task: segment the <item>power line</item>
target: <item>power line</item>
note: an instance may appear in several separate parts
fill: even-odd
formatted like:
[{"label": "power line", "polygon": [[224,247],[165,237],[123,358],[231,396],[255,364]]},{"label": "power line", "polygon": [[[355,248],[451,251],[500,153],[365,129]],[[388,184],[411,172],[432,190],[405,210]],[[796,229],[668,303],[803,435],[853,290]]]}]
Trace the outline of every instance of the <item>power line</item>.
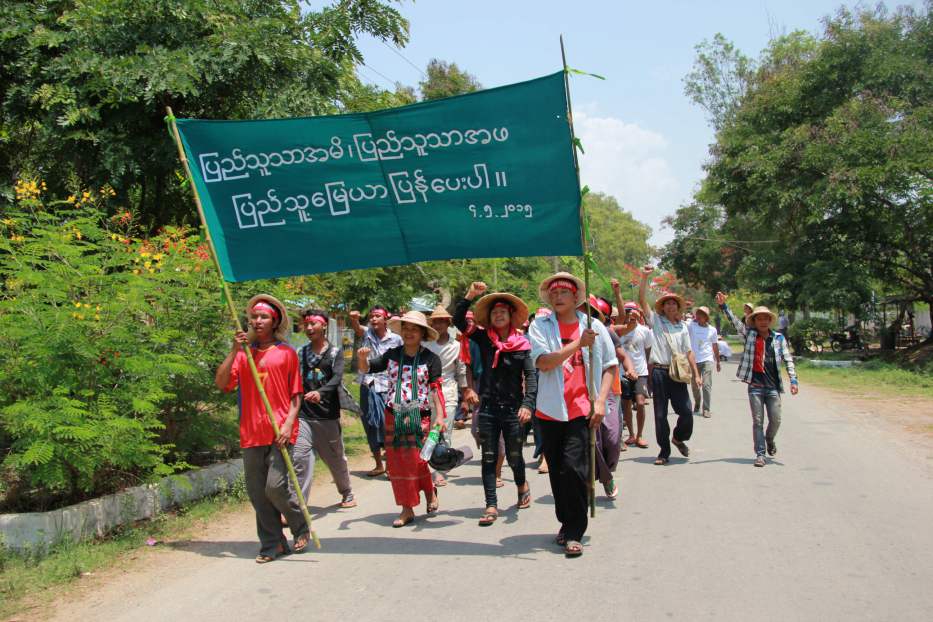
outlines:
[{"label": "power line", "polygon": [[391,86],[394,88],[398,83],[397,81],[394,81],[385,75],[364,62],[363,61],[362,65],[382,78]]},{"label": "power line", "polygon": [[383,44],[406,62],[415,69],[420,72],[423,77],[427,79],[428,77],[424,70],[422,69],[402,54],[400,50],[393,46],[389,44],[384,40],[381,40]]}]

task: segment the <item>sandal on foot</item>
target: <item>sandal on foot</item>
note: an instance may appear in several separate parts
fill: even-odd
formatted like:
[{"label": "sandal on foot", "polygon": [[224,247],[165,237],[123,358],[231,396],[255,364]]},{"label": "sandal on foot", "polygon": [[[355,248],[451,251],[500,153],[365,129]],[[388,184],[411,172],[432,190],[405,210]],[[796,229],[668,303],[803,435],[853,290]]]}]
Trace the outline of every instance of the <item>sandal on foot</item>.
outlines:
[{"label": "sandal on foot", "polygon": [[636,441],[636,446],[640,448],[648,448],[648,442],[640,438]]},{"label": "sandal on foot", "polygon": [[270,556],[261,554],[254,559],[257,564],[263,564],[271,562],[275,560],[275,557]]},{"label": "sandal on foot", "polygon": [[660,458],[660,457],[655,460],[653,464],[656,465],[666,465],[669,463],[669,459],[665,458]]},{"label": "sandal on foot", "polygon": [[394,528],[400,528],[406,526],[414,521],[414,515],[411,515],[405,518],[399,518],[393,521],[392,526]]},{"label": "sandal on foot", "polygon": [[672,442],[681,454],[685,457],[689,457],[690,452],[688,447],[685,442],[680,440],[672,439]]},{"label": "sandal on foot", "polygon": [[357,506],[357,501],[352,493],[348,493],[343,496],[339,506],[342,509],[346,509],[353,508]]},{"label": "sandal on foot", "polygon": [[384,468],[375,468],[366,473],[368,477],[377,477],[386,473],[386,469]]},{"label": "sandal on foot", "polygon": [[483,526],[484,527],[492,525],[498,518],[498,514],[496,510],[491,510],[487,509],[484,513],[482,517],[478,522],[479,526]]},{"label": "sandal on foot", "polygon": [[564,546],[565,557],[578,557],[582,555],[583,551],[582,545],[579,541],[571,540],[567,540]]},{"label": "sandal on foot", "polygon": [[434,501],[427,504],[427,514],[433,514],[437,512],[439,508],[439,500],[437,488],[435,486],[434,491]]},{"label": "sandal on foot", "polygon": [[555,538],[554,543],[562,547],[566,545],[566,537],[564,533],[563,532],[559,532]]},{"label": "sandal on foot", "polygon": [[308,546],[311,541],[310,533],[306,533],[295,539],[293,549],[294,553],[302,553]]},{"label": "sandal on foot", "polygon": [[624,440],[624,445],[628,446],[632,446],[636,444],[637,440],[634,436],[630,436]]},{"label": "sandal on foot", "polygon": [[618,487],[612,478],[608,483],[604,485],[605,494],[609,500],[614,500],[618,497],[619,491]]},{"label": "sandal on foot", "polygon": [[530,485],[526,484],[526,489],[524,492],[520,491],[518,493],[517,509],[526,509],[530,506],[531,502],[531,494]]}]

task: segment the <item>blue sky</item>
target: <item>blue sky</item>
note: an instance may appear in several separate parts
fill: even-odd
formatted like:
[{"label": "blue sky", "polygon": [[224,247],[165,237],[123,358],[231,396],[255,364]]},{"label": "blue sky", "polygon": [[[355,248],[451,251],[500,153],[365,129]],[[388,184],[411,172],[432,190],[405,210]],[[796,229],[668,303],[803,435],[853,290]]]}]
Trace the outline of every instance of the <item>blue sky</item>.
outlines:
[{"label": "blue sky", "polygon": [[684,96],[682,78],[690,71],[695,54],[694,45],[720,31],[748,55],[756,58],[772,36],[799,29],[820,32],[821,18],[838,10],[842,0],[784,0],[631,2],[627,1],[434,0],[402,1],[399,8],[410,21],[411,42],[398,54],[381,41],[366,39],[360,41],[366,64],[359,73],[366,80],[388,88],[394,80],[414,87],[423,76],[409,61],[422,69],[432,57],[454,62],[477,77],[484,87],[495,87],[554,72],[561,67],[559,36],[563,32],[570,66],[607,76],[608,81],[576,76],[570,81],[576,128],[587,154],[581,159],[582,181],[593,189],[614,195],[623,207],[653,228],[652,243],[661,244],[672,238],[670,230],[662,229],[661,220],[689,198],[702,177],[702,165],[714,136],[702,111]]}]

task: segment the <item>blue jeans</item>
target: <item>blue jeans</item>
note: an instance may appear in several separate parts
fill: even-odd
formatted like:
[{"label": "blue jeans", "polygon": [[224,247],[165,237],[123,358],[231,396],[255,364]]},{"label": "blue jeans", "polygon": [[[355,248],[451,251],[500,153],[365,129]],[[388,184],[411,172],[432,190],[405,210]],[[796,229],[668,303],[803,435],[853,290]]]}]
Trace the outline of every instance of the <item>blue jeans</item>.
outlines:
[{"label": "blue jeans", "polygon": [[[749,385],[748,394],[751,410],[753,425],[753,437],[756,456],[765,456],[767,438],[768,443],[773,443],[781,422],[781,397],[777,389],[753,386]],[[762,429],[765,410],[767,410],[768,422],[767,430]]]}]

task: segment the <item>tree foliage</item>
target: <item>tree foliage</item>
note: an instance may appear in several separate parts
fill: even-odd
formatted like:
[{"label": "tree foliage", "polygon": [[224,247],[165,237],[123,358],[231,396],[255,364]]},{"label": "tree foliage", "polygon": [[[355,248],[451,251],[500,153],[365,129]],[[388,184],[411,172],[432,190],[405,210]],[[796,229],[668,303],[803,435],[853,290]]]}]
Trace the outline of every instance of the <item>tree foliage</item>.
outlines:
[{"label": "tree foliage", "polygon": [[342,0],[317,12],[304,10],[298,0],[201,0],[140,2],[135,0],[8,0],[0,5],[0,178],[8,187],[15,178],[36,174],[52,184],[50,189],[62,195],[69,179],[94,188],[111,182],[121,200],[130,201],[141,218],[152,226],[189,220],[188,194],[177,181],[177,153],[165,133],[165,107],[170,105],[179,116],[236,119],[333,113],[342,110],[347,102],[368,95],[355,76],[352,64],[362,59],[354,39],[362,33],[402,45],[407,39],[407,23],[393,6],[374,0]]},{"label": "tree foliage", "polygon": [[423,100],[432,100],[476,91],[482,89],[482,86],[474,76],[462,70],[454,63],[450,63],[435,58],[430,60],[426,69],[426,78],[419,83],[419,87]]},{"label": "tree foliage", "polygon": [[[673,219],[676,238],[668,248],[674,266],[687,267],[698,259],[703,271],[691,277],[712,287],[728,283],[733,274],[737,283],[761,291],[790,306],[855,310],[870,297],[873,282],[929,303],[933,300],[933,194],[930,173],[933,168],[933,75],[933,26],[928,2],[922,10],[901,9],[891,15],[882,8],[857,12],[843,10],[827,20],[820,38],[797,32],[775,40],[764,53],[745,91],[718,131],[702,189],[697,194],[697,204],[682,208]],[[738,260],[725,261],[718,272],[709,261],[718,248],[734,248]],[[703,244],[696,241],[698,229],[713,241]],[[728,238],[746,240],[746,248],[722,240]]]}]

